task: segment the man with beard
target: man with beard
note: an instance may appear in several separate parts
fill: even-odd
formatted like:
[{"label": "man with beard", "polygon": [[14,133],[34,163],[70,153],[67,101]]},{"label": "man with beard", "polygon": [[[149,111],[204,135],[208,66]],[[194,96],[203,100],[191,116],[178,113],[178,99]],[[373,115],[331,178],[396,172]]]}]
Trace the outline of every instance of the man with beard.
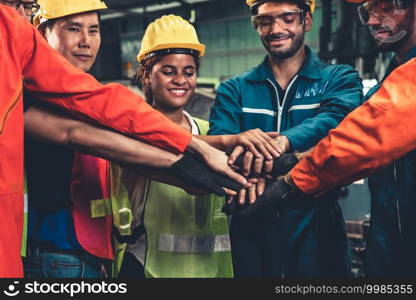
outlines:
[{"label": "man with beard", "polygon": [[[251,9],[253,24],[268,54],[260,65],[249,71],[222,83],[218,89],[216,103],[212,109],[210,118],[211,134],[234,134],[253,128],[259,128],[266,132],[277,131],[281,135],[276,139],[281,149],[280,153],[305,150],[315,145],[350,112],[362,102],[362,84],[357,72],[348,66],[326,64],[319,59],[316,53],[304,44],[304,35],[312,28],[312,15],[316,2],[312,0],[268,1],[246,0]],[[230,232],[235,275],[239,277],[349,277],[348,248],[342,214],[337,202],[338,190],[332,190],[314,201],[296,201],[280,210],[278,214],[272,209],[264,212],[262,216],[247,218],[236,213],[232,216]],[[247,194],[248,202],[253,202],[261,192],[264,179],[259,179],[258,184],[249,190],[240,193],[238,203],[245,204]],[[257,156],[254,161],[256,176],[263,171],[258,166],[263,165],[263,159]],[[251,165],[252,154],[248,152],[244,155],[245,165]],[[243,175],[249,175],[249,169],[245,167]],[[244,151],[239,147],[233,154]],[[240,210],[239,206],[233,212]]]},{"label": "man with beard", "polygon": [[[416,151],[411,151],[405,155],[369,178],[369,186],[371,194],[371,217],[370,230],[367,240],[367,249],[365,258],[367,275],[371,277],[394,277],[410,276],[414,278],[416,268],[416,264],[409,264],[414,253],[408,250],[415,249],[416,244],[414,237],[408,238],[408,234],[411,227],[416,228],[413,215],[409,213],[414,205],[415,185],[416,173],[414,168],[416,159]],[[369,27],[371,33],[375,39],[378,49],[384,51],[393,51],[395,55],[392,60],[383,79],[372,89],[368,92],[365,98],[368,99],[379,90],[385,79],[394,69],[416,56],[416,40],[415,5],[413,0],[375,0],[369,1],[347,0],[347,2],[363,2],[358,9],[361,22]]]},{"label": "man with beard", "polygon": [[[383,51],[394,51],[395,55],[392,60],[383,79],[366,96],[367,102],[358,110],[349,116],[337,130],[331,133],[330,139],[326,139],[308,158],[292,171],[294,183],[303,191],[309,194],[317,193],[328,187],[347,183],[370,174],[374,169],[385,166],[369,178],[369,185],[371,197],[371,217],[365,259],[365,270],[368,277],[379,278],[414,278],[416,274],[416,262],[415,257],[416,245],[415,200],[416,188],[414,184],[416,176],[415,167],[416,156],[412,120],[414,89],[414,62],[416,55],[416,36],[415,5],[413,0],[375,0],[369,1],[347,0],[347,2],[363,2],[358,9],[361,21],[369,27],[379,49]],[[334,173],[333,168],[343,169],[343,173]],[[279,199],[279,195],[274,194],[275,199]],[[344,135],[346,131],[354,134]]]}]

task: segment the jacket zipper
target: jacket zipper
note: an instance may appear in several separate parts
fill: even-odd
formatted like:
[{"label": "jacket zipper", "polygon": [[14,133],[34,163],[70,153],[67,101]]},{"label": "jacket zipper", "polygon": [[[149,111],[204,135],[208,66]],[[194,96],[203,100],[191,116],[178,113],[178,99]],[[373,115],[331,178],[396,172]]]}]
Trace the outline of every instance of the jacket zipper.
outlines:
[{"label": "jacket zipper", "polygon": [[280,99],[279,94],[277,88],[272,81],[268,77],[267,80],[273,87],[275,91],[278,102],[277,105],[278,105],[277,122],[277,131],[279,134],[281,130],[282,116],[284,106],[291,87],[298,77],[298,75],[296,75],[291,81],[287,88],[285,93],[284,96],[282,104],[280,104]]},{"label": "jacket zipper", "polygon": [[[396,199],[396,209],[398,221],[398,228],[400,237],[403,238],[402,231],[402,226],[400,212],[400,208],[399,197],[397,194]],[[397,167],[395,162],[394,164],[394,180],[397,187]]]},{"label": "jacket zipper", "polygon": [[[298,77],[298,75],[296,75],[291,81],[287,88],[285,93],[284,96],[282,104],[280,106],[280,99],[279,94],[277,88],[273,82],[273,81],[268,78],[267,79],[267,80],[273,87],[275,91],[277,99],[278,112],[277,115],[277,132],[280,133],[281,128],[282,118],[283,108],[285,104],[287,96],[289,93],[291,87]],[[281,272],[282,278],[285,278],[285,269],[283,266]],[[279,212],[278,210],[276,217],[279,218]]]}]

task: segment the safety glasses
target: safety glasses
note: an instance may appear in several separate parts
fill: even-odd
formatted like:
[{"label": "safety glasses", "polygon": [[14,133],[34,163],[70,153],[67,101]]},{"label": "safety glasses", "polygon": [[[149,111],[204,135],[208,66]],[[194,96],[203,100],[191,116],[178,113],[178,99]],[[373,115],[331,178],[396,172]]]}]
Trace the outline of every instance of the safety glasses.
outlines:
[{"label": "safety glasses", "polygon": [[253,26],[256,29],[261,33],[267,33],[271,32],[274,25],[276,22],[282,29],[290,29],[295,28],[304,24],[304,20],[305,12],[302,10],[298,10],[294,11],[287,11],[277,14],[262,14],[256,15],[251,18]]},{"label": "safety glasses", "polygon": [[378,19],[387,17],[391,17],[395,15],[402,14],[404,13],[404,8],[403,1],[399,0],[373,0],[371,1],[367,1],[358,7],[359,18],[363,24],[367,25],[369,21],[372,16]]},{"label": "safety glasses", "polygon": [[0,4],[1,3],[8,6],[14,7],[17,9],[21,6],[19,5],[23,5],[24,11],[27,16],[31,16],[39,10],[40,6],[38,5],[36,0],[35,1],[31,0],[21,1],[23,0],[0,0]]}]

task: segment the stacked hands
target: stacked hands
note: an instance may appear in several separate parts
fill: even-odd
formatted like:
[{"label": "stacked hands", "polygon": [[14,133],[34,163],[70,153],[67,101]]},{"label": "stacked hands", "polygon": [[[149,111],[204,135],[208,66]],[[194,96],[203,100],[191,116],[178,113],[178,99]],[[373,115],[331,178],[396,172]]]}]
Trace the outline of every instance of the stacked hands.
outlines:
[{"label": "stacked hands", "polygon": [[196,187],[201,188],[205,191],[213,192],[220,196],[227,195],[227,201],[223,208],[223,212],[227,214],[239,214],[245,216],[255,215],[266,209],[276,209],[287,201],[291,195],[297,192],[285,176],[299,161],[299,153],[287,153],[290,149],[290,142],[285,136],[272,132],[266,133],[257,128],[237,135],[229,135],[223,136],[225,145],[232,151],[228,151],[229,157],[224,152],[211,147],[209,151],[197,153],[186,152],[183,157],[171,165],[168,169],[172,174],[185,182],[190,186],[184,189],[193,194],[198,194]]},{"label": "stacked hands", "polygon": [[[288,201],[291,195],[298,193],[301,194],[285,175],[299,162],[300,156],[299,152],[287,153],[290,149],[290,143],[287,137],[274,133],[266,133],[256,129],[259,134],[267,135],[270,139],[266,139],[269,147],[263,145],[253,144],[258,148],[254,151],[250,148],[239,145],[232,150],[229,156],[229,164],[248,179],[249,184],[244,187],[235,195],[228,195],[226,203],[223,208],[223,212],[227,214],[238,214],[244,216],[251,216],[259,214],[264,210],[277,209]],[[243,132],[241,135],[247,134]]]}]

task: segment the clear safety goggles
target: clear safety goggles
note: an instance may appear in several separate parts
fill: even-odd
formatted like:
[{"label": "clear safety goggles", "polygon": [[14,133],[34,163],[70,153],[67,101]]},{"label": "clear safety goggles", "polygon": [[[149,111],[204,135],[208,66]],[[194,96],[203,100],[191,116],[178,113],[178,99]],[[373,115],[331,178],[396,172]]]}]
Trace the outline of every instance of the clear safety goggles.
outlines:
[{"label": "clear safety goggles", "polygon": [[0,3],[11,7],[15,7],[15,9],[17,9],[21,6],[19,5],[23,5],[24,11],[27,16],[31,16],[37,12],[39,10],[40,6],[38,5],[36,0],[25,0],[27,1],[19,0],[0,0]]},{"label": "clear safety goggles", "polygon": [[267,33],[271,32],[275,23],[278,23],[279,26],[284,29],[290,29],[295,28],[304,24],[305,11],[301,10],[294,11],[287,11],[276,14],[262,14],[256,15],[251,18],[253,26],[257,30],[262,33]]},{"label": "clear safety goggles", "polygon": [[372,1],[367,1],[358,7],[359,18],[364,25],[367,25],[369,21],[372,16],[380,20],[387,17],[391,17],[395,15],[403,14],[405,9],[403,1],[399,0],[370,0]]}]

